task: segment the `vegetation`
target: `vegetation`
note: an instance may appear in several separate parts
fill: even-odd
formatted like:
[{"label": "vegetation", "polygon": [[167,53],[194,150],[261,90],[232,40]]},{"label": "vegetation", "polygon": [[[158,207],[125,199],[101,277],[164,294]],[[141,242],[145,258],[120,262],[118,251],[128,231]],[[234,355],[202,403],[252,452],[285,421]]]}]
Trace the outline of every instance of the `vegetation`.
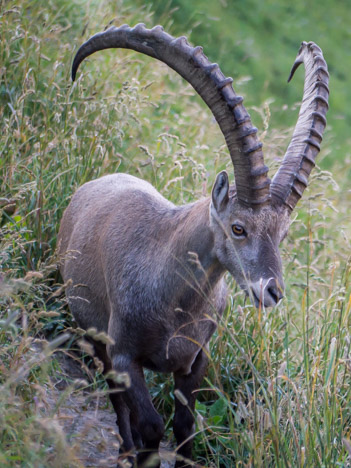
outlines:
[{"label": "vegetation", "polygon": [[236,89],[246,96],[246,104],[250,106],[261,106],[265,101],[269,103],[272,113],[271,124],[273,128],[285,129],[295,123],[297,107],[295,103],[301,99],[302,73],[294,78],[295,84],[286,85],[293,58],[296,55],[300,41],[313,41],[322,47],[331,75],[330,111],[328,115],[328,123],[333,139],[334,153],[324,153],[324,166],[329,169],[334,163],[337,156],[344,162],[345,155],[350,155],[350,142],[348,129],[351,123],[351,108],[345,104],[345,97],[349,95],[350,52],[342,45],[350,43],[351,37],[350,25],[351,15],[348,2],[328,0],[311,0],[307,2],[300,0],[290,2],[275,0],[222,0],[211,2],[204,0],[167,0],[153,0],[149,8],[155,12],[152,24],[161,23],[178,35],[186,34],[194,45],[203,44],[210,59],[219,63],[225,74],[233,76]]},{"label": "vegetation", "polygon": [[[349,53],[341,47],[349,32],[347,3],[338,2],[339,17],[328,14],[328,2],[319,3],[320,24],[309,19],[300,1],[287,7],[276,6],[283,18],[291,17],[291,24],[269,14],[275,3],[251,0],[249,9],[241,2],[220,2],[224,18],[208,22],[198,15],[205,2],[169,2],[161,12],[161,2],[137,7],[132,0],[77,1],[59,0],[1,1],[0,100],[2,129],[0,140],[1,233],[0,242],[0,466],[82,466],[55,417],[65,394],[50,411],[45,410],[55,375],[61,371],[54,352],[64,344],[77,348],[71,319],[66,306],[55,254],[56,237],[61,216],[74,190],[88,180],[117,170],[137,175],[153,183],[162,194],[178,205],[208,194],[217,172],[226,167],[232,171],[223,139],[207,108],[195,97],[192,89],[163,65],[129,51],[105,51],[83,64],[76,84],[70,84],[69,69],[77,43],[109,24],[165,22],[174,34],[192,31],[193,42],[202,44],[212,60],[223,61],[225,74],[235,73],[236,90],[248,95],[246,101],[264,144],[265,154],[273,173],[288,143],[296,105],[302,94],[302,78],[283,89],[283,80],[296,54],[295,33],[298,24],[317,29],[332,72],[331,122],[319,160],[322,165],[311,176],[310,187],[298,206],[288,237],[282,245],[286,284],[286,298],[275,310],[255,310],[233,283],[227,311],[211,344],[211,365],[196,411],[198,433],[194,456],[204,466],[224,467],[241,466],[290,466],[309,467],[348,466],[351,459],[350,331],[351,297],[349,153],[347,129],[350,117],[345,97],[347,69],[341,58]],[[172,379],[149,373],[148,377],[157,406],[167,417],[168,427],[172,409]],[[329,35],[325,24],[335,27],[335,35]],[[73,380],[68,391],[80,392]],[[211,43],[220,44],[219,57]],[[253,54],[245,61],[248,45]]]}]

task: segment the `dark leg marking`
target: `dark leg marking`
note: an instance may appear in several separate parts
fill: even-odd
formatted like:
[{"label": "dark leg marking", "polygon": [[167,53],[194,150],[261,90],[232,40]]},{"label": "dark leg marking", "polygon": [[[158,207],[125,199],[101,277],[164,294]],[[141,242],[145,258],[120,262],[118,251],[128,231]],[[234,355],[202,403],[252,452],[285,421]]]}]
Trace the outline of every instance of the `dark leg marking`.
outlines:
[{"label": "dark leg marking", "polygon": [[[145,382],[143,370],[141,366],[124,355],[119,354],[112,357],[112,367],[117,372],[128,372],[132,385],[123,392],[124,400],[130,411],[130,420],[133,424],[132,434],[136,431],[140,438],[143,443],[143,450],[139,452],[137,459],[138,467],[142,467],[144,463],[149,467],[156,468],[160,466],[160,461],[158,455],[159,445],[164,433],[164,424],[162,419],[153,406],[150,395]],[[152,459],[156,460],[152,463]]]},{"label": "dark leg marking", "polygon": [[[208,358],[202,349],[197,356],[192,366],[191,372],[187,375],[182,375],[174,373],[175,388],[181,392],[187,400],[188,404],[186,406],[175,397],[175,412],[173,424],[173,428],[177,443],[180,447],[177,452],[183,459],[191,459],[193,440],[192,436],[195,429],[194,412],[196,397],[194,390],[199,389],[207,368]],[[174,468],[183,468],[192,466],[184,460],[177,460]],[[189,438],[188,442],[183,442]]]}]

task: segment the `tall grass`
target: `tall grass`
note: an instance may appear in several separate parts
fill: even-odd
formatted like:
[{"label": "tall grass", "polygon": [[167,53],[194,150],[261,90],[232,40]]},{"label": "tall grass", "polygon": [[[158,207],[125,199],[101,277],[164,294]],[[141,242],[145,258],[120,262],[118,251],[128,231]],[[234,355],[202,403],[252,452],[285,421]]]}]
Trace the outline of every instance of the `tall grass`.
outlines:
[{"label": "tall grass", "polygon": [[[330,110],[328,116],[328,124],[333,130],[334,146],[334,154],[325,153],[319,158],[328,169],[338,161],[342,166],[345,159],[350,157],[349,127],[351,118],[351,109],[344,103],[350,99],[349,80],[349,72],[351,65],[351,56],[342,44],[350,43],[351,11],[347,2],[328,0],[312,0],[308,2],[297,0],[292,3],[276,0],[217,1],[209,2],[205,0],[151,0],[147,5],[153,13],[154,24],[159,23],[172,28],[174,33],[179,35],[186,34],[194,44],[206,44],[206,51],[210,59],[221,63],[224,73],[233,77],[238,91],[246,96],[246,103],[252,105],[269,100],[272,111],[272,126],[280,130],[293,125],[296,115],[296,106],[290,105],[301,99],[302,73],[294,77],[295,85],[288,85],[286,81],[294,57],[301,41],[314,41],[322,48],[331,74],[332,92],[330,96]],[[136,0],[137,4],[144,4],[143,0]],[[343,168],[351,175],[350,168]]]},{"label": "tall grass", "polygon": [[[95,55],[82,66],[77,84],[70,84],[69,69],[74,51],[81,40],[112,22],[117,25],[142,21],[152,24],[152,13],[128,0],[96,2],[23,0],[15,5],[7,1],[1,3],[1,42],[0,97],[2,132],[0,138],[1,235],[0,308],[0,466],[81,466],[53,415],[42,411],[53,377],[59,370],[53,352],[66,337],[65,332],[72,324],[66,307],[54,252],[60,218],[74,190],[83,183],[106,173],[124,171],[148,180],[169,199],[180,204],[208,194],[217,172],[230,164],[219,130],[207,110],[188,85],[162,65],[129,51],[109,51]],[[306,467],[347,466],[351,463],[350,404],[350,331],[351,288],[349,191],[338,188],[348,186],[345,171],[338,169],[331,174],[316,167],[308,190],[294,215],[289,235],[282,245],[286,285],[286,299],[274,310],[255,310],[229,278],[231,293],[225,315],[211,343],[211,364],[196,410],[197,428],[194,457],[205,466],[293,466]],[[270,108],[258,102],[256,108],[251,110],[253,120],[260,128],[266,156],[273,171],[287,144],[289,131],[283,134],[270,127]],[[158,408],[166,415],[167,428],[171,426],[172,386],[170,379],[149,374],[148,380]],[[324,154],[333,153],[333,134],[328,132],[323,147]],[[59,453],[61,465],[55,465]]]}]

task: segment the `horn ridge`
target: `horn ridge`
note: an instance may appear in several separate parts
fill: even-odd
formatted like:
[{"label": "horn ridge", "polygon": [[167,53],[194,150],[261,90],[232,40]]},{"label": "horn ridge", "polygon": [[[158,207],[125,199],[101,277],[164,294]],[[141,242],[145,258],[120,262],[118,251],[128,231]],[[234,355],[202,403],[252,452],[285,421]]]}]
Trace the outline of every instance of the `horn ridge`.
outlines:
[{"label": "horn ridge", "polygon": [[289,145],[280,167],[273,179],[270,188],[272,203],[287,206],[288,210],[292,211],[301,197],[306,186],[309,175],[315,165],[315,160],[320,150],[320,145],[326,125],[326,114],[329,106],[328,102],[329,92],[329,75],[327,65],[320,48],[313,42],[303,42],[289,76],[289,82],[300,64],[304,62],[305,70],[305,77],[303,98],[297,122]]},{"label": "horn ridge", "polygon": [[[147,29],[144,24],[138,24],[134,28],[124,25],[119,28],[113,26],[103,32],[94,35],[79,48],[73,61],[72,70],[72,77],[74,81],[80,63],[87,57],[99,50],[110,48],[125,48],[134,50],[150,56],[165,63],[181,75],[185,80],[189,82],[211,110],[224,136],[234,168],[237,196],[238,200],[243,204],[249,206],[257,206],[268,203],[270,196],[269,188],[270,182],[267,175],[268,169],[264,164],[262,148],[252,124],[250,116],[243,105],[243,99],[236,94],[231,84],[233,79],[225,77],[218,65],[209,61],[200,46],[194,47],[190,46],[184,36],[176,38],[163,31],[162,27],[156,26],[151,29]],[[260,175],[255,175],[258,168]]]}]

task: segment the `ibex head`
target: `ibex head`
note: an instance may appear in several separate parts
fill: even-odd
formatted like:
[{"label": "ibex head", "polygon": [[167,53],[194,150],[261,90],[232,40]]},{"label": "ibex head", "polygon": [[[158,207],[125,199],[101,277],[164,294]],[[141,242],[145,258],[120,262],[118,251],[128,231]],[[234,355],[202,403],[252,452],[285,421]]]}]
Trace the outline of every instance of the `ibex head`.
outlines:
[{"label": "ibex head", "polygon": [[284,285],[282,278],[282,269],[278,246],[287,233],[290,215],[307,185],[309,175],[315,163],[326,122],[325,116],[328,108],[328,76],[327,66],[320,49],[316,44],[303,42],[291,72],[289,80],[302,62],[305,66],[305,80],[303,100],[293,136],[281,165],[272,181],[267,177],[268,169],[264,162],[262,146],[257,137],[257,129],[252,125],[250,117],[243,105],[243,99],[234,92],[231,78],[226,78],[217,64],[212,64],[204,54],[201,47],[191,47],[185,37],[175,38],[164,32],[161,26],[149,30],[140,24],[131,29],[127,24],[118,28],[114,27],[95,35],[82,45],[75,57],[72,69],[73,80],[80,64],[86,57],[99,50],[110,48],[129,48],[156,58],[167,64],[189,82],[209,107],[218,123],[225,138],[234,168],[235,186],[230,187],[227,172],[222,172],[218,175],[213,188],[210,210],[210,223],[214,238],[214,251],[220,263],[231,273],[242,288],[251,295],[257,305],[260,301],[266,306],[275,305],[283,295]]},{"label": "ibex head", "polygon": [[235,191],[230,188],[227,174],[224,170],[218,175],[212,191],[210,214],[211,225],[213,232],[216,255],[219,260],[233,276],[242,289],[250,296],[257,306],[261,303],[267,307],[274,306],[283,296],[284,286],[279,248],[280,243],[287,233],[289,225],[289,217],[287,210],[267,204],[258,209],[244,206],[238,201]]}]

